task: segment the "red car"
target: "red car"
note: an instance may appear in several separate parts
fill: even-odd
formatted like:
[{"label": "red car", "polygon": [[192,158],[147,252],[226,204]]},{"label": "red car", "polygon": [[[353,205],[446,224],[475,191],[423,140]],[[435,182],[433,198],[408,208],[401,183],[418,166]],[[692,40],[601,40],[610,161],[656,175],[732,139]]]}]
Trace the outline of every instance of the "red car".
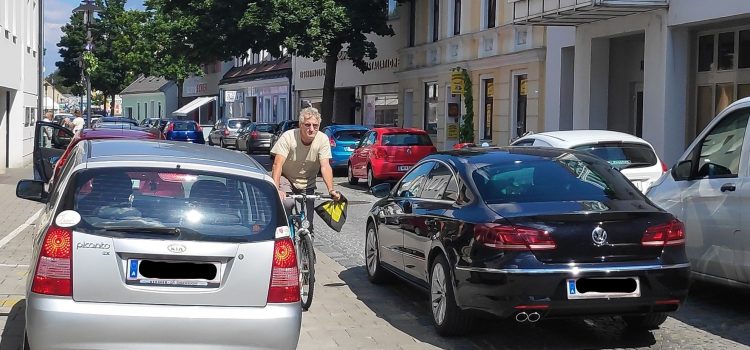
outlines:
[{"label": "red car", "polygon": [[348,170],[348,179],[350,184],[357,184],[360,179],[366,179],[370,188],[379,182],[389,180],[398,180],[415,164],[424,157],[437,151],[428,135],[424,130],[408,128],[375,128],[364,134],[349,159]]},{"label": "red car", "polygon": [[59,124],[37,121],[35,131],[35,143],[33,157],[35,179],[51,183],[55,180],[71,151],[81,140],[102,139],[164,139],[164,134],[153,129],[112,129],[100,128],[84,129],[76,135],[70,130]]}]

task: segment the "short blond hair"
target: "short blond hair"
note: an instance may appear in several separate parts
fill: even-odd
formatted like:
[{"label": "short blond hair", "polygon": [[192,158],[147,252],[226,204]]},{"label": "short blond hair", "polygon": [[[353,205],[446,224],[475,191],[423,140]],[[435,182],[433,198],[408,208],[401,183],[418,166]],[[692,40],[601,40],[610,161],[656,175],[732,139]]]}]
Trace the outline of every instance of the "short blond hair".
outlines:
[{"label": "short blond hair", "polygon": [[299,111],[299,121],[300,123],[304,123],[304,121],[313,118],[315,118],[319,124],[321,121],[321,116],[319,112],[316,108],[312,107],[307,107]]}]

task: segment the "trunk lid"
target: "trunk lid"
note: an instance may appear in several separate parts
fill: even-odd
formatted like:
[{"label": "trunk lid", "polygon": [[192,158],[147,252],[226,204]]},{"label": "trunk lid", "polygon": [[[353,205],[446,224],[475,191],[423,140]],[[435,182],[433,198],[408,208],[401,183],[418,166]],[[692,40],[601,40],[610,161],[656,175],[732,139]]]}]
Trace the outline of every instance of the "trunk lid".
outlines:
[{"label": "trunk lid", "polygon": [[[535,258],[546,263],[574,263],[615,262],[657,259],[662,253],[662,247],[645,247],[640,243],[647,228],[673,220],[670,214],[656,210],[644,201],[618,201],[618,208],[609,208],[601,202],[593,201],[569,202],[535,202],[488,205],[492,210],[515,225],[539,229],[547,231],[557,245],[557,249],[534,251]],[[601,229],[597,235],[593,234],[599,227],[606,232],[606,238],[602,238]]]}]

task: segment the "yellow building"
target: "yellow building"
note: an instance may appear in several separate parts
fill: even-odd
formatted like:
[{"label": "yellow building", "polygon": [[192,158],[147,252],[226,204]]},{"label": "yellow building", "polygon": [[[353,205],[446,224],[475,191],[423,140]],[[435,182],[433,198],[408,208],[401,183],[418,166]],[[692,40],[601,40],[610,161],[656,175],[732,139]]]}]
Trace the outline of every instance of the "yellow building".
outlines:
[{"label": "yellow building", "polygon": [[397,75],[403,100],[398,113],[404,116],[404,126],[422,128],[428,131],[438,149],[448,149],[458,142],[457,128],[460,116],[465,113],[464,98],[461,94],[451,94],[451,72],[457,68],[466,69],[471,77],[473,87],[474,137],[477,142],[487,142],[493,145],[507,145],[510,140],[527,132],[544,130],[544,113],[545,39],[546,27],[512,26],[513,7],[503,0],[413,0],[400,6],[400,19],[406,41],[399,51],[400,65]]}]

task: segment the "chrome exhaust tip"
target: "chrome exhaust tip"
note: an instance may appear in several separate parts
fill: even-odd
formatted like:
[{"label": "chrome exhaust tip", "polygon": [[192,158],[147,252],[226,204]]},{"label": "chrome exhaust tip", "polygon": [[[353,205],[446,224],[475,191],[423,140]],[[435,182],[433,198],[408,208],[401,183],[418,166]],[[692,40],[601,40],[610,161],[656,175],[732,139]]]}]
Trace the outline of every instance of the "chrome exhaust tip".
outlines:
[{"label": "chrome exhaust tip", "polygon": [[541,319],[541,315],[537,312],[533,312],[528,315],[528,321],[532,323],[539,321]]},{"label": "chrome exhaust tip", "polygon": [[522,323],[527,321],[529,319],[529,315],[525,312],[520,312],[516,314],[515,319],[518,323]]}]

